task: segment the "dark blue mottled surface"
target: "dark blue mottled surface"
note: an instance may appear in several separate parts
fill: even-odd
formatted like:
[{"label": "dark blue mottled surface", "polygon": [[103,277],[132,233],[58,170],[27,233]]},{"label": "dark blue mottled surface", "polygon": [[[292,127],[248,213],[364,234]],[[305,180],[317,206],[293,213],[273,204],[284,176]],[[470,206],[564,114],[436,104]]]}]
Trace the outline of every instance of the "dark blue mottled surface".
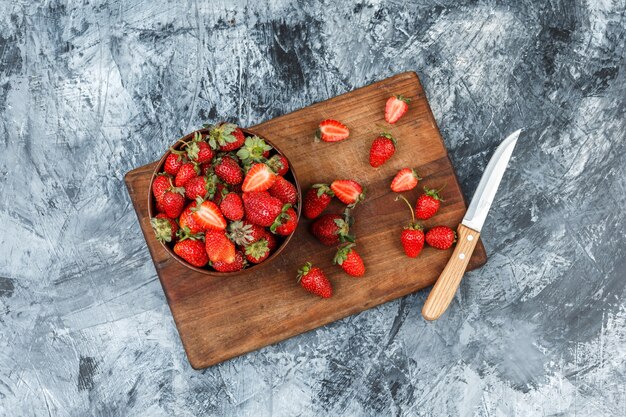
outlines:
[{"label": "dark blue mottled surface", "polygon": [[[575,1],[497,1],[349,2],[227,1],[102,0],[75,2],[3,0],[0,9],[0,415],[86,416],[307,415],[617,416],[626,414],[626,121],[625,0]],[[408,69],[419,72],[467,197],[471,196],[490,153],[505,135],[518,127],[526,127],[483,233],[490,260],[485,268],[469,273],[445,318],[428,324],[418,314],[428,292],[422,292],[198,373],[189,367],[123,184],[124,172],[156,159],[173,140],[209,120],[230,119],[249,126]]]}]

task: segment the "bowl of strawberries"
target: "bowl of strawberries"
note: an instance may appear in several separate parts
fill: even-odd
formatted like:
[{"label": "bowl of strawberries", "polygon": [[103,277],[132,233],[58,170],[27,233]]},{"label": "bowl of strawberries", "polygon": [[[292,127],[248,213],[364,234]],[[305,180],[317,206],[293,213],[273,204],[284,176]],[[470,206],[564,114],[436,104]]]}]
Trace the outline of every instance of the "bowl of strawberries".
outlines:
[{"label": "bowl of strawberries", "polygon": [[148,210],[155,236],[171,256],[186,267],[207,275],[233,274],[267,265],[283,251],[297,227],[300,217],[301,190],[294,171],[288,160],[270,140],[230,123],[208,125],[179,139],[160,159],[151,177]]}]

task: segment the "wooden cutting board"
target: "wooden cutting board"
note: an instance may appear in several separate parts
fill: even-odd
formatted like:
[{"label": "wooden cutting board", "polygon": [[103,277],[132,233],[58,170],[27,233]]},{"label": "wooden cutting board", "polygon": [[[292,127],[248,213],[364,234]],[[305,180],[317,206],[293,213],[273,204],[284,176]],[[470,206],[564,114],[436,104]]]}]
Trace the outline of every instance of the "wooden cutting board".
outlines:
[{"label": "wooden cutting board", "polygon": [[[150,178],[156,162],[128,172],[125,178],[138,218],[191,366],[200,369],[280,341],[432,285],[443,269],[452,250],[443,251],[426,247],[417,259],[409,259],[404,254],[398,237],[410,218],[409,210],[402,201],[395,202],[389,185],[396,172],[403,167],[414,167],[423,178],[417,188],[404,194],[409,200],[415,202],[423,187],[438,188],[445,185],[442,208],[435,217],[422,223],[427,228],[440,224],[456,228],[464,214],[466,206],[450,160],[418,77],[414,72],[406,72],[351,92],[254,126],[250,129],[270,139],[284,152],[296,170],[304,194],[311,184],[345,178],[356,180],[367,187],[367,199],[354,211],[357,248],[366,263],[367,274],[359,279],[347,276],[339,267],[331,264],[335,249],[323,246],[308,233],[309,221],[303,218],[293,238],[281,256],[272,263],[254,273],[222,278],[202,275],[186,268],[170,257],[153,235],[147,212],[147,200]],[[334,294],[331,299],[321,299],[306,292],[296,282],[297,269],[307,261],[323,268],[333,284]],[[398,140],[397,153],[382,167],[373,169],[368,162],[370,144],[382,128],[387,127]],[[327,118],[339,119],[351,129],[350,139],[337,143],[316,142],[312,139],[318,123]],[[386,98],[399,93],[412,99],[408,113],[392,128],[383,120]],[[467,268],[473,269],[483,265],[487,259],[483,245],[479,242]],[[341,211],[340,204],[334,201],[327,211]]]}]

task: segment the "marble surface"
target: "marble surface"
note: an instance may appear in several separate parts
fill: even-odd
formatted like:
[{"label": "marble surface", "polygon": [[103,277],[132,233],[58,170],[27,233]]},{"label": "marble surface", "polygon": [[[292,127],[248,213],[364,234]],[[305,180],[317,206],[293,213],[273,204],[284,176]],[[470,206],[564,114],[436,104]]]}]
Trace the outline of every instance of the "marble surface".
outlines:
[{"label": "marble surface", "polygon": [[[285,0],[255,2],[136,0],[39,1],[0,1],[0,416],[207,416],[380,416],[541,416],[552,415],[611,416],[626,415],[626,231],[625,0],[569,1],[395,1],[297,2]],[[128,170],[156,159],[172,140],[208,121],[227,119],[249,126],[408,69],[420,74],[466,196],[471,197],[489,156],[503,137],[520,126],[525,129],[482,235],[491,260],[482,268],[467,275],[446,317],[428,324],[419,315],[427,290],[200,372],[189,367],[123,183]]]}]

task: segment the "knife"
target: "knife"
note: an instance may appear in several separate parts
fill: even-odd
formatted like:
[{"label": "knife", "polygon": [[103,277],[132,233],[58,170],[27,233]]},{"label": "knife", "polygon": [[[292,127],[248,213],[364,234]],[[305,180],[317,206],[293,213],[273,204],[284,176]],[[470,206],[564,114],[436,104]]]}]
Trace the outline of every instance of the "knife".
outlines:
[{"label": "knife", "polygon": [[426,301],[422,310],[423,317],[427,320],[434,320],[440,317],[447,309],[456,292],[477,242],[483,225],[511,156],[521,131],[521,129],[508,136],[498,147],[489,162],[484,172],[463,220],[457,229],[457,243],[451,258],[437,280]]}]

